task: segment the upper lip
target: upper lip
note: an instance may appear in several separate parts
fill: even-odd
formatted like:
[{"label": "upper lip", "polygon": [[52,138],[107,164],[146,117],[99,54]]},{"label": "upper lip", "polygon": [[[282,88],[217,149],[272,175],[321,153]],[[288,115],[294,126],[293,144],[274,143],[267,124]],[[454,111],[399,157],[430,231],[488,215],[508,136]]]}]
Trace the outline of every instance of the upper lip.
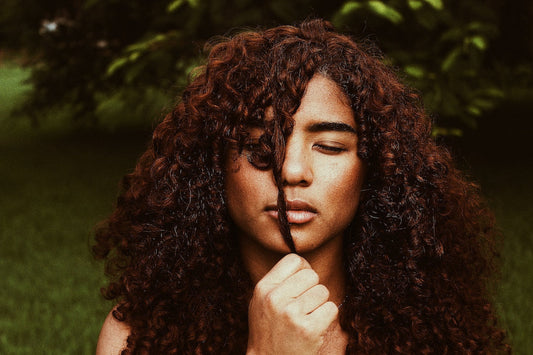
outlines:
[{"label": "upper lip", "polygon": [[[287,211],[291,210],[294,211],[307,211],[316,213],[318,211],[313,206],[306,202],[301,200],[287,200],[286,203]],[[278,209],[277,204],[272,204],[267,206],[266,210],[276,210]]]}]

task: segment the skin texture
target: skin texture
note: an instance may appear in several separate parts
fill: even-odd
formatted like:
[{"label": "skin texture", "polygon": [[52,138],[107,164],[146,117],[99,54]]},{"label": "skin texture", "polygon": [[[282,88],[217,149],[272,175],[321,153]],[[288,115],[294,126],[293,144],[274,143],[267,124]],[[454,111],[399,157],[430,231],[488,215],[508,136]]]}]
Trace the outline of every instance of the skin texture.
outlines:
[{"label": "skin texture", "polygon": [[[131,174],[125,175],[114,212],[97,229],[94,256],[106,260],[106,273],[111,277],[103,295],[117,304],[103,329],[102,339],[109,339],[107,329],[115,329],[113,321],[127,326],[127,332],[118,332],[117,347],[127,344],[122,354],[237,354],[264,350],[264,345],[290,333],[292,341],[308,338],[312,351],[341,352],[346,343],[346,354],[477,354],[509,352],[504,332],[499,326],[490,295],[497,270],[497,236],[492,215],[480,197],[478,188],[455,167],[448,151],[431,137],[431,119],[425,114],[418,95],[401,83],[374,47],[339,33],[327,21],[311,20],[295,26],[282,26],[260,31],[245,31],[212,44],[204,66],[196,69],[175,108],[156,126],[150,143]],[[353,153],[325,154],[305,123],[317,117],[306,113],[305,95],[309,94],[321,76],[335,83],[342,94],[323,89],[326,104],[342,101],[350,108],[358,159],[344,159]],[[228,192],[230,178],[237,184],[240,176],[251,185],[240,201]],[[296,267],[282,257],[293,247],[306,260]],[[325,306],[324,324],[304,321]],[[352,165],[352,181],[340,172]],[[329,302],[341,305],[336,318]],[[329,120],[329,111],[318,120]],[[330,210],[337,214],[333,225]],[[338,195],[345,202],[339,209]],[[280,230],[276,230],[276,212]],[[309,291],[313,297],[302,297]]]},{"label": "skin texture", "polygon": [[[352,110],[346,103],[346,98],[334,82],[318,74],[310,81],[299,108],[294,117],[295,124],[292,133],[288,138],[282,172],[285,195],[288,201],[299,201],[308,205],[301,210],[288,208],[289,221],[293,217],[296,222],[291,224],[291,233],[298,252],[302,255],[316,255],[323,250],[340,258],[342,245],[342,234],[353,219],[356,212],[361,188],[364,178],[364,164],[357,155],[357,137],[355,133],[355,123]],[[264,264],[272,267],[274,262],[290,251],[280,235],[276,211],[269,207],[276,206],[277,191],[271,171],[258,169],[248,162],[245,151],[235,159],[235,154],[229,154],[225,187],[229,213],[238,229],[241,243],[241,254],[247,259],[265,259]],[[322,123],[344,124],[353,131],[336,131],[328,128],[318,131],[312,129]],[[256,129],[252,134],[252,139],[259,139],[260,132]]]},{"label": "skin texture", "polygon": [[257,284],[250,304],[249,319],[250,329],[247,354],[338,354],[344,354],[347,341],[347,337],[341,330],[337,322],[338,309],[336,304],[328,300],[329,292],[327,288],[319,283],[319,277],[306,260],[294,254],[289,254],[279,261]]},{"label": "skin texture", "polygon": [[[276,205],[277,190],[271,170],[259,170],[248,161],[246,149],[236,158],[236,151],[231,151],[227,164],[226,192],[230,216],[237,227],[241,248],[241,255],[254,282],[261,279],[257,285],[250,306],[250,333],[249,352],[260,354],[315,354],[324,342],[326,332],[337,318],[337,308],[334,302],[327,302],[331,292],[331,299],[340,304],[344,296],[344,282],[342,266],[342,247],[343,233],[355,215],[364,178],[364,164],[357,155],[357,143],[354,117],[344,94],[334,82],[318,74],[309,83],[298,110],[293,118],[295,123],[292,132],[287,141],[281,175],[288,204],[287,212],[296,249],[311,261],[318,274],[304,258],[296,269],[293,262],[281,262],[272,267],[289,250],[280,233],[276,210],[272,207]],[[251,131],[251,141],[259,139],[261,132],[257,129]],[[342,331],[330,335],[342,341]]]},{"label": "skin texture", "polygon": [[96,355],[104,355],[119,354],[126,347],[128,334],[130,334],[130,330],[128,326],[122,322],[117,321],[111,311],[105,320],[99,336],[96,351]]}]

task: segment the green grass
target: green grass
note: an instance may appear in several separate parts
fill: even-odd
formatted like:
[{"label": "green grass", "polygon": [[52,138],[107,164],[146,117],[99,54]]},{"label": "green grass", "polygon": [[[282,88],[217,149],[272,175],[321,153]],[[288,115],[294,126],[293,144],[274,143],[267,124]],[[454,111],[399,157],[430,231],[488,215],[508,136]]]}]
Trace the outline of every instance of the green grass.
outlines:
[{"label": "green grass", "polygon": [[94,225],[111,210],[118,180],[123,174],[127,173],[133,164],[136,153],[141,147],[125,143],[123,138],[112,135],[85,136],[79,135],[72,137],[35,137],[31,140],[1,147],[0,185],[2,189],[0,232],[1,251],[0,258],[2,285],[0,295],[2,302],[0,306],[0,353],[34,354],[38,353],[77,354],[94,352],[94,344],[103,319],[109,308],[99,296],[99,287],[103,285],[102,267],[91,260],[90,246]]},{"label": "green grass", "polygon": [[477,167],[476,171],[482,182],[483,189],[496,215],[498,223],[504,234],[503,260],[501,280],[498,290],[497,303],[501,316],[502,322],[507,329],[515,354],[533,354],[533,288],[533,203],[533,189],[531,185],[533,181],[533,166],[525,160],[521,162],[501,162],[492,166],[485,165]]},{"label": "green grass", "polygon": [[7,113],[25,91],[19,88],[17,81],[25,78],[27,73],[16,67],[0,67],[1,91],[0,104],[0,196],[0,354],[93,354],[99,330],[110,307],[100,296],[99,290],[104,284],[102,265],[93,261],[90,250],[95,224],[106,217],[112,208],[119,178],[131,169],[146,140],[146,134],[133,131],[114,133],[105,133],[93,131],[57,132],[52,130],[28,131],[26,122],[13,122]]},{"label": "green grass", "polygon": [[[111,211],[120,177],[130,171],[147,138],[143,131],[117,130],[113,133],[83,130],[30,130],[24,121],[14,123],[7,115],[13,104],[21,98],[27,88],[19,85],[28,73],[15,66],[2,66],[0,70],[0,312],[0,354],[93,354],[100,327],[110,307],[99,295],[99,289],[104,283],[102,266],[91,259],[90,248],[94,226]],[[533,169],[499,158],[495,161],[481,160],[473,165],[473,170],[481,182],[506,236],[502,280],[497,298],[498,306],[516,354],[529,354],[533,352],[533,344],[530,336],[533,332],[533,278],[531,274],[533,259],[532,205],[533,193],[530,183],[533,179]]]},{"label": "green grass", "polygon": [[10,112],[16,105],[20,103],[26,93],[30,90],[31,86],[23,82],[30,76],[28,70],[26,70],[9,62],[3,64],[0,60],[0,122],[4,127],[7,123],[7,121]]}]

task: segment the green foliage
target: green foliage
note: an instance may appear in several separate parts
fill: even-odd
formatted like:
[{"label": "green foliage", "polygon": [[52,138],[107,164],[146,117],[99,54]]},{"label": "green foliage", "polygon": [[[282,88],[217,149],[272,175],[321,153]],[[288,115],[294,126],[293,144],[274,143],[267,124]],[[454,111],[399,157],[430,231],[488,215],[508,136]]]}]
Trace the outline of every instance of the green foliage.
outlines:
[{"label": "green foliage", "polygon": [[[33,34],[27,42],[39,55],[30,79],[35,90],[19,111],[29,116],[36,126],[42,121],[43,112],[69,105],[76,121],[97,125],[100,100],[124,91],[136,92],[125,96],[132,99],[129,105],[138,105],[149,92],[158,91],[169,100],[187,83],[187,74],[203,59],[202,47],[212,36],[234,32],[235,28],[266,26],[298,22],[312,14],[331,20],[342,30],[354,33],[358,37],[376,34],[380,46],[394,67],[398,68],[407,81],[421,92],[425,104],[438,119],[439,128],[434,133],[450,132],[455,134],[465,127],[475,127],[480,116],[494,107],[502,98],[501,81],[494,75],[493,64],[489,59],[491,44],[498,35],[498,0],[488,3],[478,0],[455,2],[450,0],[357,0],[324,2],[316,0],[268,0],[261,2],[250,0],[154,0],[149,2],[121,0],[82,0],[75,5],[57,0],[44,5],[32,0],[43,11],[40,20],[34,10],[30,12],[33,25]],[[18,2],[7,0],[5,7],[11,10],[12,16],[0,15],[0,25],[24,17]],[[156,112],[151,112],[146,119],[152,119]],[[38,32],[35,23],[41,23]]]},{"label": "green foliage", "polygon": [[[0,152],[0,173],[3,198],[0,202],[0,279],[1,288],[0,354],[93,354],[100,327],[111,306],[102,300],[98,291],[105,283],[101,265],[90,261],[89,247],[93,226],[110,211],[118,179],[133,168],[134,160],[142,149],[144,137],[125,131],[117,135],[82,135],[44,137],[39,134],[30,139],[0,137],[4,143]],[[533,260],[531,237],[532,190],[528,188],[533,175],[531,168],[524,170],[509,165],[495,169],[493,165],[483,166],[483,186],[488,186],[494,207],[505,231],[507,243],[504,252],[503,282],[498,293],[497,304],[517,354],[530,354],[533,349],[532,332],[533,302],[531,298],[533,287],[530,271]]]},{"label": "green foliage", "polygon": [[369,10],[370,10],[377,15],[381,16],[386,19],[395,24],[399,24],[399,23],[403,22],[403,16],[397,11],[392,7],[387,5],[380,1],[375,0],[371,0],[366,3]]},{"label": "green foliage", "polygon": [[21,85],[22,82],[26,81],[29,75],[28,70],[24,70],[14,63],[6,62],[0,68],[0,103],[1,101],[0,110],[0,124],[6,124],[7,118],[14,105],[20,103],[24,98],[24,97],[31,89],[31,85]]},{"label": "green foliage", "polygon": [[[47,133],[26,129],[16,135],[6,128],[8,113],[0,106],[0,195],[0,315],[0,354],[93,354],[99,330],[111,305],[103,301],[98,291],[105,283],[101,264],[92,262],[89,251],[95,223],[104,218],[112,208],[113,200],[119,178],[131,170],[147,138],[147,133],[127,131],[109,133],[78,131],[67,134]],[[505,235],[502,281],[496,295],[496,302],[504,326],[508,330],[514,354],[531,354],[533,350],[533,311],[531,267],[533,263],[532,227],[531,223],[533,191],[530,187],[533,176],[533,167],[522,164],[527,158],[527,149],[520,150],[525,158],[516,157],[516,150],[509,147],[508,138],[515,139],[514,133],[515,125],[511,124],[507,139],[497,132],[498,139],[486,139],[484,146],[492,147],[492,153],[482,153],[485,160],[475,164],[475,176],[479,177]],[[17,67],[2,65],[0,69],[0,103],[20,101],[28,88],[20,83],[28,74]],[[498,70],[509,82],[520,81],[520,88],[531,87],[529,67],[523,67],[513,73],[504,69]],[[515,93],[517,101],[522,99],[520,91]],[[525,107],[524,119],[528,117],[529,107]],[[472,142],[478,151],[479,142]],[[495,121],[499,130],[499,115]],[[510,118],[518,114],[513,111]]]},{"label": "green foliage", "polygon": [[186,3],[193,8],[198,6],[198,0],[177,0],[170,2],[167,8],[167,12],[171,12],[175,11],[181,7],[182,5]]},{"label": "green foliage", "polygon": [[130,169],[140,148],[138,143],[142,141],[138,135],[137,149],[133,151],[131,142],[128,152],[116,146],[122,143],[114,135],[94,137],[79,134],[69,137],[39,136],[14,139],[2,135],[0,178],[3,198],[0,204],[0,291],[0,311],[2,315],[0,323],[0,354],[94,354],[98,332],[111,305],[100,296],[99,291],[105,284],[102,265],[91,259],[90,248],[94,225],[110,211],[118,179]]},{"label": "green foliage", "polygon": [[[271,0],[259,3],[252,0],[232,0],[224,2],[213,0],[156,0],[148,2],[121,0],[108,1],[100,0],[82,0],[74,7],[67,8],[59,3],[43,16],[43,25],[35,47],[40,56],[33,68],[30,80],[34,89],[30,96],[17,112],[30,117],[34,125],[39,125],[46,113],[62,107],[69,106],[75,121],[91,125],[99,124],[98,108],[102,106],[100,100],[124,91],[138,93],[124,96],[134,99],[128,105],[138,105],[151,92],[156,90],[167,97],[167,103],[186,82],[188,73],[201,61],[203,46],[210,37],[241,27],[287,23],[306,17],[314,9],[326,15],[334,12],[338,6],[335,2],[322,4],[309,0],[298,0],[288,3],[283,0]],[[153,110],[146,119],[151,120],[157,113]]]},{"label": "green foliage", "polygon": [[[390,1],[348,1],[333,17],[334,24],[342,28],[350,28],[355,23],[367,22],[372,31],[379,34],[380,46],[391,60],[391,64],[406,75],[405,79],[420,91],[429,110],[438,117],[438,124],[442,126],[434,129],[435,135],[446,134],[461,135],[461,127],[476,127],[477,118],[494,107],[504,95],[494,77],[490,77],[487,65],[487,53],[490,41],[499,35],[491,9],[477,1],[471,0],[459,5],[450,1],[432,0],[392,0]],[[485,11],[478,11],[480,7]]]}]

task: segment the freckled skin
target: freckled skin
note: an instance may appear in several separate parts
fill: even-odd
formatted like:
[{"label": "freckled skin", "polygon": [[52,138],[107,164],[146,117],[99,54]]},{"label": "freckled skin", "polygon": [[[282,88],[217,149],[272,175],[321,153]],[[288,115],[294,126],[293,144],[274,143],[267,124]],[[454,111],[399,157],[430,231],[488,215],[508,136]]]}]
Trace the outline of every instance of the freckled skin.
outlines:
[{"label": "freckled skin", "polygon": [[[318,122],[338,122],[347,124],[355,130],[355,122],[351,108],[347,104],[347,98],[333,81],[317,74],[309,83],[299,109],[294,116],[295,122],[294,130],[287,140],[285,161],[282,170],[282,178],[285,184],[285,192],[287,200],[303,200],[316,210],[316,215],[310,222],[303,224],[292,224],[291,231],[297,251],[302,254],[318,251],[328,243],[342,244],[342,233],[352,220],[357,209],[360,192],[364,176],[364,165],[357,155],[357,136],[352,132],[323,131],[310,133],[309,126]],[[228,156],[227,163],[226,194],[230,215],[238,228],[244,256],[249,253],[272,252],[287,254],[289,250],[279,231],[276,219],[264,211],[266,206],[276,203],[277,191],[271,171],[262,171],[251,165],[244,154],[234,159]],[[323,146],[343,149],[338,152],[327,150]]]},{"label": "freckled skin", "polygon": [[[256,285],[249,307],[249,325],[248,354],[344,354],[348,338],[338,323],[338,306],[344,298],[344,274],[342,260],[342,234],[353,219],[357,209],[365,171],[364,165],[357,155],[357,139],[353,114],[342,91],[334,82],[317,74],[309,83],[298,110],[294,116],[295,126],[286,143],[286,153],[281,175],[288,204],[287,213],[298,256],[291,254],[282,256],[290,252],[278,228],[276,204],[278,191],[271,171],[258,170],[248,160],[245,152],[239,156],[235,151],[229,153],[226,164],[226,190],[229,213],[237,228],[243,262]],[[251,129],[252,140],[262,135],[259,129]]]}]

